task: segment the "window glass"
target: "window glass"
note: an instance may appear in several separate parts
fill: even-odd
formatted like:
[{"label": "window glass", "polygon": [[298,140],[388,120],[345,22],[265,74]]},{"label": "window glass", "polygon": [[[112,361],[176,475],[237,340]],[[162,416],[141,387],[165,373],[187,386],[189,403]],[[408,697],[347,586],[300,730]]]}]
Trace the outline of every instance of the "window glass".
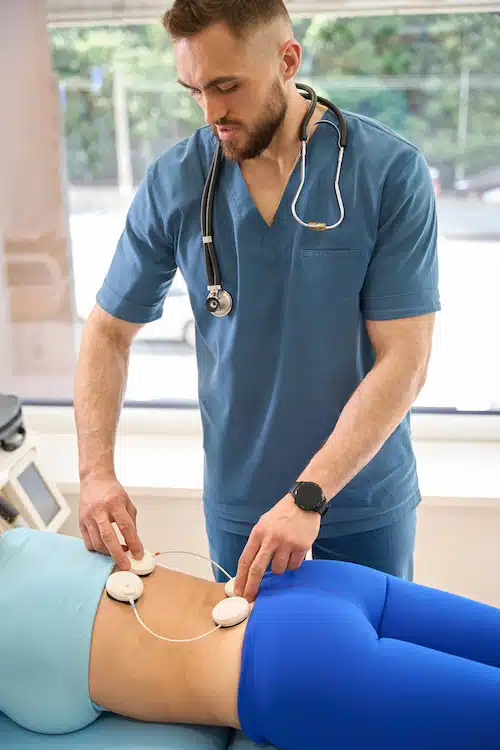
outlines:
[{"label": "window glass", "polygon": [[[499,14],[395,15],[338,19],[322,16],[294,18],[295,32],[305,51],[300,79],[341,107],[379,120],[415,143],[425,154],[431,173],[438,206],[442,313],[438,315],[433,354],[427,382],[416,404],[422,408],[486,411],[500,410],[500,313],[496,288],[500,274],[500,33]],[[202,114],[193,98],[178,85],[172,49],[160,24],[128,26],[54,28],[50,30],[51,55],[59,86],[65,180],[67,187],[76,353],[82,325],[89,314],[123,228],[129,203],[147,168],[158,155],[203,124]],[[126,399],[130,402],[196,402],[197,382],[194,323],[186,287],[178,273],[160,320],[143,328],[133,346]],[[29,395],[33,400],[44,397],[34,376]],[[57,396],[71,399],[71,384]]]}]

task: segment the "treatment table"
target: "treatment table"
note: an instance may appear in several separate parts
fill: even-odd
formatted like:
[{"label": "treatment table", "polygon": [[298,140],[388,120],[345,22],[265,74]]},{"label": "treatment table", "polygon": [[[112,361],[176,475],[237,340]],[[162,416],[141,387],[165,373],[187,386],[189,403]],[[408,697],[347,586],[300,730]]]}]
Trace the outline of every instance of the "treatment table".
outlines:
[{"label": "treatment table", "polygon": [[81,730],[70,734],[56,735],[42,735],[26,730],[15,724],[0,712],[0,747],[10,750],[255,750],[264,748],[275,750],[269,745],[257,745],[248,739],[243,733],[224,728],[144,723],[105,712],[96,722]]}]

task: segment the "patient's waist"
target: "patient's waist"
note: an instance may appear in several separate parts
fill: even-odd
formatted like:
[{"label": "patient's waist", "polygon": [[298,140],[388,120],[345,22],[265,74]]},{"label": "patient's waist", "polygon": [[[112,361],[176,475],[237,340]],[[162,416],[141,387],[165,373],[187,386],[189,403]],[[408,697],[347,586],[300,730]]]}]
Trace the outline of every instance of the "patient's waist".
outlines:
[{"label": "patient's waist", "polygon": [[[229,704],[236,710],[236,697],[239,675],[236,658],[243,641],[243,626],[219,630],[192,642],[172,643],[155,638],[138,623],[129,605],[116,602],[105,595],[101,599],[95,620],[89,671],[90,694],[94,703],[111,711],[147,721],[227,724]],[[195,638],[213,629],[212,608],[225,596],[223,585],[183,575],[175,571],[158,568],[144,580],[144,593],[137,603],[137,611],[147,627],[159,635],[173,639]]]}]

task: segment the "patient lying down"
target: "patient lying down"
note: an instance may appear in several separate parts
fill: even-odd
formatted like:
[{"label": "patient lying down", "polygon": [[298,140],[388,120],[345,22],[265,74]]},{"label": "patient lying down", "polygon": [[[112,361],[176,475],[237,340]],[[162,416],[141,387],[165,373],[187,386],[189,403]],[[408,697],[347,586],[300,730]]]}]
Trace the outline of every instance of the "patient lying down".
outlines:
[{"label": "patient lying down", "polygon": [[[146,721],[224,725],[241,729],[256,742],[268,742],[284,750],[365,750],[370,746],[386,750],[446,748],[487,750],[500,747],[500,610],[479,603],[396,579],[371,569],[342,562],[309,561],[281,576],[266,574],[248,620],[189,643],[168,643],[155,638],[139,625],[129,604],[112,601],[105,592],[106,579],[113,571],[112,559],[87,551],[81,540],[56,534],[16,528],[0,535],[0,709],[20,725],[37,732],[56,733],[76,731],[97,719],[104,710]],[[212,608],[225,597],[223,585],[158,567],[144,582],[144,593],[137,603],[137,611],[150,629],[174,639],[191,638],[213,628]]]}]

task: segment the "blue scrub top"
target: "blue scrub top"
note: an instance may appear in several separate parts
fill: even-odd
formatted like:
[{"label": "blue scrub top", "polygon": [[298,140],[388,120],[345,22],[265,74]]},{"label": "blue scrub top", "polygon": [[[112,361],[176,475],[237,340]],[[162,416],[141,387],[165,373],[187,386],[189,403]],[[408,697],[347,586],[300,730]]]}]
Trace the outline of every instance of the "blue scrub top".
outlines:
[{"label": "blue scrub top", "polygon": [[[237,163],[223,159],[214,205],[214,238],[223,284],[234,298],[231,315],[219,319],[206,312],[207,285],[200,224],[201,195],[217,141],[207,126],[167,151],[152,164],[131,205],[125,227],[97,301],[110,315],[141,324],[161,317],[164,301],[177,267],[185,278],[196,322],[199,397],[205,446],[204,502],[206,512],[226,530],[247,534],[262,514],[279,501],[331,433],[346,402],[373,365],[374,353],[364,321],[401,318],[439,311],[435,193],[422,152],[388,128],[368,118],[345,111],[348,135],[340,182],[345,208],[344,222],[334,231],[316,232],[299,226],[290,211],[300,180],[300,165],[293,173],[271,227],[267,225],[252,200]],[[364,531],[393,522],[416,505],[420,498],[408,414],[371,462],[335,497],[322,523],[321,537]],[[298,215],[305,220],[337,222],[339,213],[334,187],[338,151],[336,131],[329,125],[319,126],[308,146],[307,180],[298,205]],[[324,117],[336,122],[335,115],[328,111]]]}]

